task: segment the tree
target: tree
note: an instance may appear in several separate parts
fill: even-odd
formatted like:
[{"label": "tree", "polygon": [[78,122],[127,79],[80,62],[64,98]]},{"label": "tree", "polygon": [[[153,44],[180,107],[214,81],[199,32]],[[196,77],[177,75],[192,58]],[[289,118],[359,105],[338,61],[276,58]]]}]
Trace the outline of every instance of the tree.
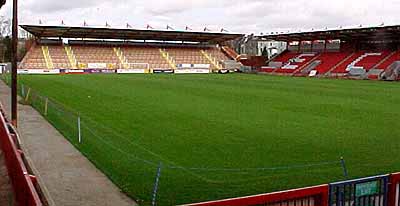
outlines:
[{"label": "tree", "polygon": [[265,48],[263,48],[261,53],[263,53],[260,55],[267,57],[268,57],[268,50],[266,46],[263,47]]},{"label": "tree", "polygon": [[11,28],[12,24],[11,23],[11,19],[8,18],[4,16],[0,16],[0,34],[2,38],[7,37],[5,36],[10,36],[11,34]]},{"label": "tree", "polygon": [[6,37],[2,39],[3,47],[3,62],[10,62],[11,60],[11,38],[8,36],[6,36]]},{"label": "tree", "polygon": [[0,57],[2,62],[10,62],[11,60],[11,41],[10,37],[12,33],[11,32],[12,23],[10,19],[4,16],[0,16]]}]

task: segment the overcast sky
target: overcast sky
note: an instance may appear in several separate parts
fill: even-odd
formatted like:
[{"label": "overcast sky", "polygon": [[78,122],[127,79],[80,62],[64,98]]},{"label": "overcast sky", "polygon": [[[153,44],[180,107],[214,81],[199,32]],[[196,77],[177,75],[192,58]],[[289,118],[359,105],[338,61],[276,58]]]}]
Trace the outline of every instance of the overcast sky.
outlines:
[{"label": "overcast sky", "polygon": [[[187,25],[194,30],[201,30],[206,26],[212,30],[217,31],[223,28],[231,32],[251,34],[256,34],[277,31],[292,31],[332,28],[338,27],[373,26],[380,25],[383,21],[387,25],[400,24],[400,0],[167,0],[44,0],[20,0],[19,11],[20,24],[38,24],[40,19],[44,25],[60,25],[63,19],[66,25],[77,26],[82,26],[84,21],[93,26],[104,26],[106,21],[113,27],[125,27],[128,22],[134,28],[144,28],[148,24],[158,29],[165,29],[167,24],[178,30],[183,30]],[[0,15],[11,15],[11,0],[7,0],[7,5],[0,10]]]}]

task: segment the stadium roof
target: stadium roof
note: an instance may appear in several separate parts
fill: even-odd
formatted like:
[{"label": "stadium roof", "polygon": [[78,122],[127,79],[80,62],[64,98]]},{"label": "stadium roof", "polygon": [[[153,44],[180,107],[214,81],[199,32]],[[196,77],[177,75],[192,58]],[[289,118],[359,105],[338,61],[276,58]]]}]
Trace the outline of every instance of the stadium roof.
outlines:
[{"label": "stadium roof", "polygon": [[398,41],[400,34],[400,25],[395,26],[384,26],[363,28],[343,29],[332,30],[318,31],[302,32],[296,33],[290,33],[284,34],[280,33],[268,35],[258,36],[269,40],[284,41],[302,41],[325,40],[329,40],[335,39],[357,41],[375,41],[390,40]]},{"label": "stadium roof", "polygon": [[149,30],[131,29],[110,28],[82,27],[55,26],[28,25],[21,25],[21,27],[33,35],[40,38],[44,37],[81,38],[104,39],[138,40],[174,41],[199,42],[218,43],[236,39],[242,37],[242,34],[221,33],[201,32],[175,31]]}]

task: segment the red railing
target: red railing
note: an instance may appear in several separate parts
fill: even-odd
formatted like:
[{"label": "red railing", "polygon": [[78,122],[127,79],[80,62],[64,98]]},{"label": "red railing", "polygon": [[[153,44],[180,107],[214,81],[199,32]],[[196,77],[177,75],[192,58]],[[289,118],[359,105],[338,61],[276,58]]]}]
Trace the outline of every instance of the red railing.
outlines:
[{"label": "red railing", "polygon": [[319,186],[311,187],[299,189],[285,191],[251,196],[236,198],[214,201],[193,204],[189,204],[189,206],[228,206],[262,205],[297,205],[320,206],[328,206],[328,195],[329,185],[321,185]]},{"label": "red railing", "polygon": [[6,165],[13,189],[15,202],[17,206],[38,206],[47,205],[47,204],[42,195],[38,192],[40,189],[35,176],[29,170],[24,154],[19,145],[18,137],[10,123],[5,119],[4,112],[0,109],[0,145],[4,155]]},{"label": "red railing", "polygon": [[230,57],[235,60],[238,60],[239,54],[231,48],[228,46],[223,46],[222,49],[223,53],[224,52]]},{"label": "red railing", "polygon": [[[329,196],[329,184],[318,186],[278,192],[264,194],[244,197],[234,198],[229,199],[205,202],[200,203],[188,204],[188,206],[253,206],[260,205],[279,206],[284,205],[293,206],[297,205],[314,206],[328,206],[329,204],[328,200]],[[388,206],[400,206],[400,173],[395,173],[390,175],[388,196]]]},{"label": "red railing", "polygon": [[393,173],[395,174],[391,174],[390,178],[389,193],[389,206],[400,206],[400,186],[399,188],[400,182],[400,173]]}]

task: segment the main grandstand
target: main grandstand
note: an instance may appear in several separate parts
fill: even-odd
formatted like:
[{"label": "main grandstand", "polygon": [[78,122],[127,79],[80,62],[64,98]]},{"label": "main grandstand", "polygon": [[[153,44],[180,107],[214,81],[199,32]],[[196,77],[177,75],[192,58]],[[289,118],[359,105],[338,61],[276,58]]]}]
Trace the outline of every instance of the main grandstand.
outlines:
[{"label": "main grandstand", "polygon": [[398,38],[400,34],[400,26],[382,26],[378,27],[316,31],[296,33],[278,33],[269,35],[261,36],[259,38],[277,41],[282,41],[287,42],[287,50],[269,61],[267,65],[259,68],[259,72],[279,75],[325,77],[341,77],[361,79],[397,80],[399,75],[400,63],[400,41]]},{"label": "main grandstand", "polygon": [[92,72],[117,73],[196,73],[225,72],[236,69],[241,66],[234,59],[236,54],[233,50],[226,46],[225,42],[239,38],[244,35],[222,33],[167,31],[124,29],[100,28],[22,25],[21,27],[34,36],[27,44],[28,52],[19,66],[19,73],[88,73]]}]

